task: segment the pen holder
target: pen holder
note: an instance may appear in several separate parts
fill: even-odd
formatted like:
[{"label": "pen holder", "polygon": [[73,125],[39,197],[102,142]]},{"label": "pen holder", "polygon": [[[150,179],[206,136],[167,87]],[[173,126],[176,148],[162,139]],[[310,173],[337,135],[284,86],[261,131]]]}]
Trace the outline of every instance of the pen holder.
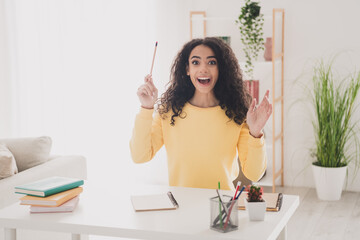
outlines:
[{"label": "pen holder", "polygon": [[232,197],[225,194],[222,198],[223,202],[221,203],[218,196],[210,198],[210,229],[225,233],[238,229],[238,205],[237,200],[232,201]]}]

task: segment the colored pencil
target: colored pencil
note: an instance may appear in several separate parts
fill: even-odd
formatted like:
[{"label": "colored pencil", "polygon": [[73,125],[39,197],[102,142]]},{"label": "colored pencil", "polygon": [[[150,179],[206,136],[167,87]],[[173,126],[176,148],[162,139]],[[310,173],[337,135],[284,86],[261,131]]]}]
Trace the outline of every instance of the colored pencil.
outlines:
[{"label": "colored pencil", "polygon": [[235,193],[229,209],[229,210],[226,220],[225,219],[224,229],[226,229],[229,222],[230,216],[231,216],[231,212],[235,202],[236,202],[236,199],[237,193],[239,189],[241,183],[242,182],[238,181]]}]

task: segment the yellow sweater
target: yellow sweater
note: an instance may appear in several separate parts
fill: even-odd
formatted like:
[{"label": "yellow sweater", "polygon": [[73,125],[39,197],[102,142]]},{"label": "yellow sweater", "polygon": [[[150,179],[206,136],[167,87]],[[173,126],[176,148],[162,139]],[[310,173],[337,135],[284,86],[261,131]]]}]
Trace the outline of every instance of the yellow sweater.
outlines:
[{"label": "yellow sweater", "polygon": [[130,141],[130,147],[132,159],[136,163],[143,163],[151,160],[159,149],[165,144],[167,155],[169,182],[170,186],[177,186],[203,188],[217,188],[218,181],[221,181],[221,189],[234,189],[232,182],[237,176],[239,171],[236,155],[237,150],[244,175],[252,181],[257,181],[262,175],[266,168],[266,158],[265,143],[263,137],[259,138],[255,138],[250,135],[248,127],[245,122],[240,126],[226,116],[225,111],[219,106],[208,108],[200,108],[187,103],[183,106],[183,112],[187,116],[183,119],[175,117],[175,126],[171,126],[170,123],[172,112],[167,113],[167,118],[162,119],[157,111],[153,119],[153,110],[141,108],[135,119],[135,124],[132,137]]}]

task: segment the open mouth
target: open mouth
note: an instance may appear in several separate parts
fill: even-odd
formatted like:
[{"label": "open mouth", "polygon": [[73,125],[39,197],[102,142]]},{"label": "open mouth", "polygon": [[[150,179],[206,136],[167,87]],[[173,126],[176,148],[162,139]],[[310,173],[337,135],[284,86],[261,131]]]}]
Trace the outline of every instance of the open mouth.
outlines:
[{"label": "open mouth", "polygon": [[200,77],[196,79],[202,84],[208,84],[210,82],[210,78],[204,77]]}]

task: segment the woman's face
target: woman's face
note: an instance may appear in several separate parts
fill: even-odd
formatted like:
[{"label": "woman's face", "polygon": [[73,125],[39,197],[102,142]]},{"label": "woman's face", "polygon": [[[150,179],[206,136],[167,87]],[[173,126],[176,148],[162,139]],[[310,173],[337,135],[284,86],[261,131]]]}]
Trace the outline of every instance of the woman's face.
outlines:
[{"label": "woman's face", "polygon": [[201,93],[208,93],[212,92],[215,85],[218,79],[219,70],[218,69],[217,60],[214,53],[211,48],[204,45],[198,45],[191,51],[188,62],[187,75],[189,75],[191,79],[192,83],[197,91]]}]

